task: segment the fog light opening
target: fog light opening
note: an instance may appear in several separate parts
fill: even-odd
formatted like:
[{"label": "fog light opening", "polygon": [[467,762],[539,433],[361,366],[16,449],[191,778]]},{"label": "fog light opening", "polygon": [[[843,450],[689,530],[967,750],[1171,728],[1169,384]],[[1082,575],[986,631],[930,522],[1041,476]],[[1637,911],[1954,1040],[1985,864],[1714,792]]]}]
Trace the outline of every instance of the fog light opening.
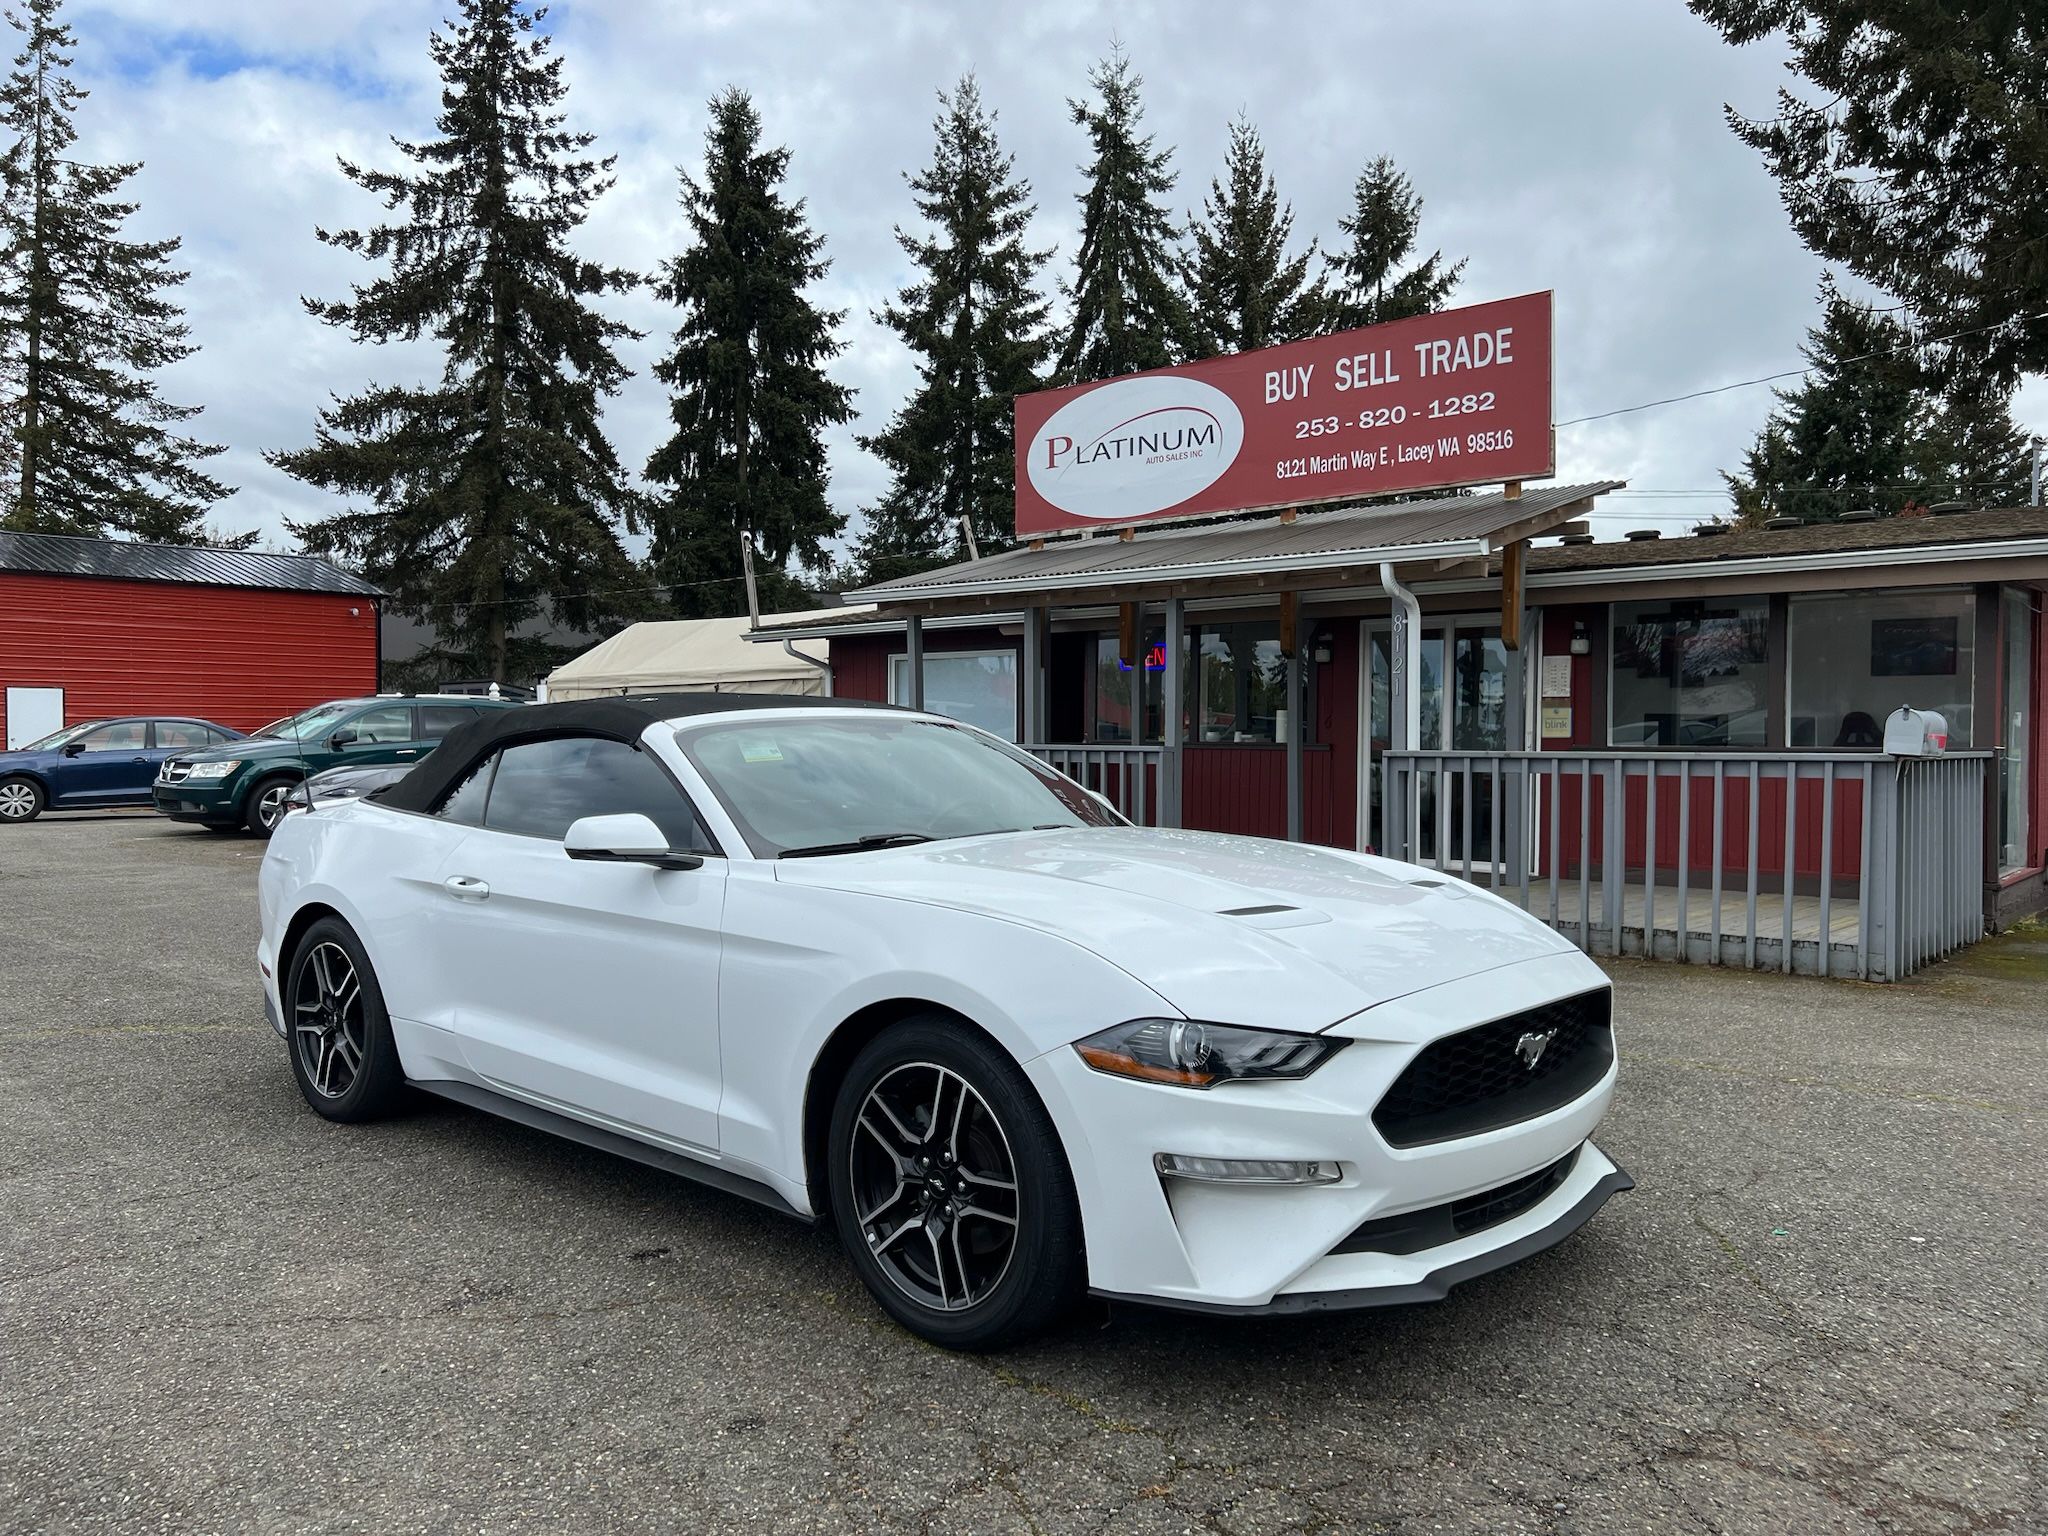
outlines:
[{"label": "fog light opening", "polygon": [[1342,1176],[1338,1162],[1327,1160],[1235,1159],[1160,1153],[1154,1156],[1155,1171],[1162,1177],[1223,1184],[1269,1185],[1312,1185],[1338,1182]]}]

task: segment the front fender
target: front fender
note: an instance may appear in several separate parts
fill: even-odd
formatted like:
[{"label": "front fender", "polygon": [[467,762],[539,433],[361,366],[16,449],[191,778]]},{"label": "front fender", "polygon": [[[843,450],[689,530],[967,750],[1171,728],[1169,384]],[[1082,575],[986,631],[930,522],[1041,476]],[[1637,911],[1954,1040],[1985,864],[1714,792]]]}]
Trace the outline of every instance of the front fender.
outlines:
[{"label": "front fender", "polygon": [[728,887],[719,999],[723,1091],[720,1109],[720,1148],[802,1189],[806,1179],[802,1132],[806,1091],[813,1066],[836,1030],[850,1018],[877,1005],[914,1001],[948,1009],[974,1022],[1020,1063],[1119,1021],[1175,1011],[1151,990],[1098,955],[1064,938],[1002,919],[883,896],[790,884],[740,866]]}]

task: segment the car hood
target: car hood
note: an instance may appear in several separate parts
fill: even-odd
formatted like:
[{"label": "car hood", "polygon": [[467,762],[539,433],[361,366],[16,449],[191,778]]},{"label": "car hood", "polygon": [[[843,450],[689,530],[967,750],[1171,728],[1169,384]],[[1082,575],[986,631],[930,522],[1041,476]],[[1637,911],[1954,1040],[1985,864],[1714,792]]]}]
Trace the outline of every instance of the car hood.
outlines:
[{"label": "car hood", "polygon": [[0,752],[0,772],[43,767],[62,757],[59,752],[31,752],[16,750]]},{"label": "car hood", "polygon": [[226,760],[245,760],[253,756],[300,756],[303,750],[302,744],[295,740],[273,737],[244,737],[221,745],[176,752],[176,759],[182,763],[198,763]]},{"label": "car hood", "polygon": [[1392,998],[1506,965],[1574,950],[1572,945],[1537,921],[1472,886],[1421,867],[1306,845],[1181,830],[1076,829],[975,838],[778,864],[777,879],[974,912],[1058,934],[1128,972],[1188,1016],[1249,1026],[1321,1029]]}]

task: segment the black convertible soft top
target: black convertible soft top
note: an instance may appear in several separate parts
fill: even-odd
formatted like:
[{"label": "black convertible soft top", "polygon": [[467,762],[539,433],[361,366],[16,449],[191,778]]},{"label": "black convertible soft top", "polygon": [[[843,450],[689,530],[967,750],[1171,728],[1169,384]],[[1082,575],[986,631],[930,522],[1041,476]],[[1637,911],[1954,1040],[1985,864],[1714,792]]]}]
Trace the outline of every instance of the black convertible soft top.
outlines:
[{"label": "black convertible soft top", "polygon": [[377,804],[407,811],[428,812],[480,762],[495,751],[519,743],[565,736],[592,736],[634,743],[652,723],[681,717],[765,709],[846,708],[891,710],[898,707],[861,700],[806,696],[674,692],[620,697],[604,697],[484,711],[477,719],[454,730],[405,777],[377,796]]}]

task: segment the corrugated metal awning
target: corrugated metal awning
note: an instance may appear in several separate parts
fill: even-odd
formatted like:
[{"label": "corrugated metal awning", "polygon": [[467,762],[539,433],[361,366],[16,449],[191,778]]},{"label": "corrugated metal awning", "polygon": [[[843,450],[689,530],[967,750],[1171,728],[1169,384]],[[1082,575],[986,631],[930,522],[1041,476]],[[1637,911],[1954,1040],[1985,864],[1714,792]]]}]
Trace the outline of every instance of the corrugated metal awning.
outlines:
[{"label": "corrugated metal awning", "polygon": [[1326,576],[1334,570],[1377,566],[1381,562],[1482,559],[1516,538],[1539,536],[1584,512],[1595,498],[1625,482],[1605,481],[1575,485],[1534,487],[1511,499],[1504,491],[1298,516],[1292,523],[1275,517],[1190,527],[1139,530],[1129,541],[1102,535],[1025,547],[876,585],[848,595],[883,605],[912,607],[948,601],[1149,587],[1180,589],[1190,582],[1214,579]]},{"label": "corrugated metal awning", "polygon": [[21,532],[0,531],[0,571],[132,581],[177,583],[283,591],[316,592],[382,597],[382,589],[319,557]]}]

